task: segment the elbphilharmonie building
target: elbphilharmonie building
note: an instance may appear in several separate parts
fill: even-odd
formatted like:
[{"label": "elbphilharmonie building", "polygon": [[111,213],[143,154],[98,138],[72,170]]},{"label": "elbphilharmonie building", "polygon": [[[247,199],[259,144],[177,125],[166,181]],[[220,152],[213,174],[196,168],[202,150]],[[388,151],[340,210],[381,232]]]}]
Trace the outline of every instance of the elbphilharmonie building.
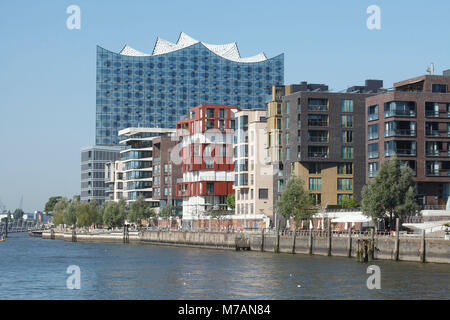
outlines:
[{"label": "elbphilharmonie building", "polygon": [[182,119],[191,107],[201,104],[215,104],[235,106],[242,109],[265,108],[270,96],[272,85],[284,85],[284,54],[268,59],[263,52],[253,57],[242,58],[236,43],[213,45],[198,41],[182,32],[175,43],[158,38],[151,54],[145,54],[126,45],[118,54],[97,46],[97,62],[96,145],[118,145],[118,130],[131,127],[175,128],[176,122]]}]

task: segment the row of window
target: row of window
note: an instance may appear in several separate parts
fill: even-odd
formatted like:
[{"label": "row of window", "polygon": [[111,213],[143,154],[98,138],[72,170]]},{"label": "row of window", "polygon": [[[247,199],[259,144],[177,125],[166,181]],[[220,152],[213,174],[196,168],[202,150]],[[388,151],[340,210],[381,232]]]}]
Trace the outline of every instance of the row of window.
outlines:
[{"label": "row of window", "polygon": [[[412,117],[416,117],[416,103],[412,101],[393,101],[384,103],[384,118],[395,116]],[[425,102],[425,117],[450,117],[450,103],[445,103],[445,110],[441,110],[438,106],[442,103],[430,102]],[[368,106],[368,120],[370,121],[379,120],[379,105]]]},{"label": "row of window", "polygon": [[[338,178],[337,181],[337,190],[348,191],[354,190],[353,189],[353,179],[351,178]],[[308,190],[313,191],[318,191],[322,189],[322,178],[309,178],[308,189]]]}]

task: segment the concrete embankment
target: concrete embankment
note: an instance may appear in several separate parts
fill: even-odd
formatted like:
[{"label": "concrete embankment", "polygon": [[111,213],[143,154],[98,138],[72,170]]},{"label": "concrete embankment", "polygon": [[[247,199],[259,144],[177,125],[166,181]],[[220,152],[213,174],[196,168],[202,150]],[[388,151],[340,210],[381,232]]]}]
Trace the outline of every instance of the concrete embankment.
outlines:
[{"label": "concrete embankment", "polygon": [[423,237],[396,237],[372,235],[348,234],[335,234],[324,232],[302,232],[294,234],[285,235],[258,233],[197,232],[185,231],[158,231],[130,232],[126,233],[118,232],[79,233],[73,232],[60,233],[51,231],[44,231],[41,236],[45,239],[51,239],[78,242],[125,243],[145,243],[161,245],[197,247],[220,249],[244,249],[265,252],[306,254],[330,256],[358,257],[364,254],[364,246],[366,246],[369,260],[389,260],[446,263],[450,263],[450,240],[426,239]]}]

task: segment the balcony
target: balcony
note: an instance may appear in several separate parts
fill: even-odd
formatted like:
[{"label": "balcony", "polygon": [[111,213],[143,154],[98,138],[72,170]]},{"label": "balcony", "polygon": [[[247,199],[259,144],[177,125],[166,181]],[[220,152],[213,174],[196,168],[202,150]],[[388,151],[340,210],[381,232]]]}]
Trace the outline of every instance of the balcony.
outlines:
[{"label": "balcony", "polygon": [[377,158],[379,157],[379,153],[378,151],[374,151],[372,152],[368,152],[368,158],[371,159]]},{"label": "balcony", "polygon": [[325,112],[329,110],[327,105],[308,105],[308,111],[325,111]]},{"label": "balcony", "polygon": [[308,138],[308,142],[323,143],[328,143],[328,136],[309,136]]},{"label": "balcony", "polygon": [[416,136],[416,132],[415,130],[407,129],[396,129],[392,130],[388,130],[384,132],[384,136],[386,137],[401,136],[410,137],[414,137]]},{"label": "balcony", "polygon": [[326,121],[312,120],[308,120],[308,126],[315,127],[326,127],[328,126],[328,122]]},{"label": "balcony", "polygon": [[328,153],[324,152],[308,152],[308,156],[309,158],[318,159],[328,159]]},{"label": "balcony", "polygon": [[446,177],[450,176],[450,169],[446,169],[434,170],[426,169],[426,176],[441,177]]},{"label": "balcony", "polygon": [[439,118],[439,111],[431,110],[426,110],[425,113],[425,117],[430,118]]}]

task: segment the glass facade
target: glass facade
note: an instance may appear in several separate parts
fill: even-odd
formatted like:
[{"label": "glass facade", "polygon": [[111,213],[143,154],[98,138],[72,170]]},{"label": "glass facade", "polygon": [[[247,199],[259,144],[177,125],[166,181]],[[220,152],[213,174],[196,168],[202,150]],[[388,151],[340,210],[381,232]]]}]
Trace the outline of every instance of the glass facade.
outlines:
[{"label": "glass facade", "polygon": [[266,108],[265,104],[270,98],[272,85],[284,85],[284,54],[279,55],[273,58],[258,62],[239,62],[226,59],[207,48],[202,42],[164,54],[141,56],[132,56],[114,53],[97,46],[96,111],[96,145],[115,145],[119,143],[118,130],[130,127],[175,128],[176,122],[184,118],[189,108],[202,104],[218,104],[235,106],[243,109]]}]

